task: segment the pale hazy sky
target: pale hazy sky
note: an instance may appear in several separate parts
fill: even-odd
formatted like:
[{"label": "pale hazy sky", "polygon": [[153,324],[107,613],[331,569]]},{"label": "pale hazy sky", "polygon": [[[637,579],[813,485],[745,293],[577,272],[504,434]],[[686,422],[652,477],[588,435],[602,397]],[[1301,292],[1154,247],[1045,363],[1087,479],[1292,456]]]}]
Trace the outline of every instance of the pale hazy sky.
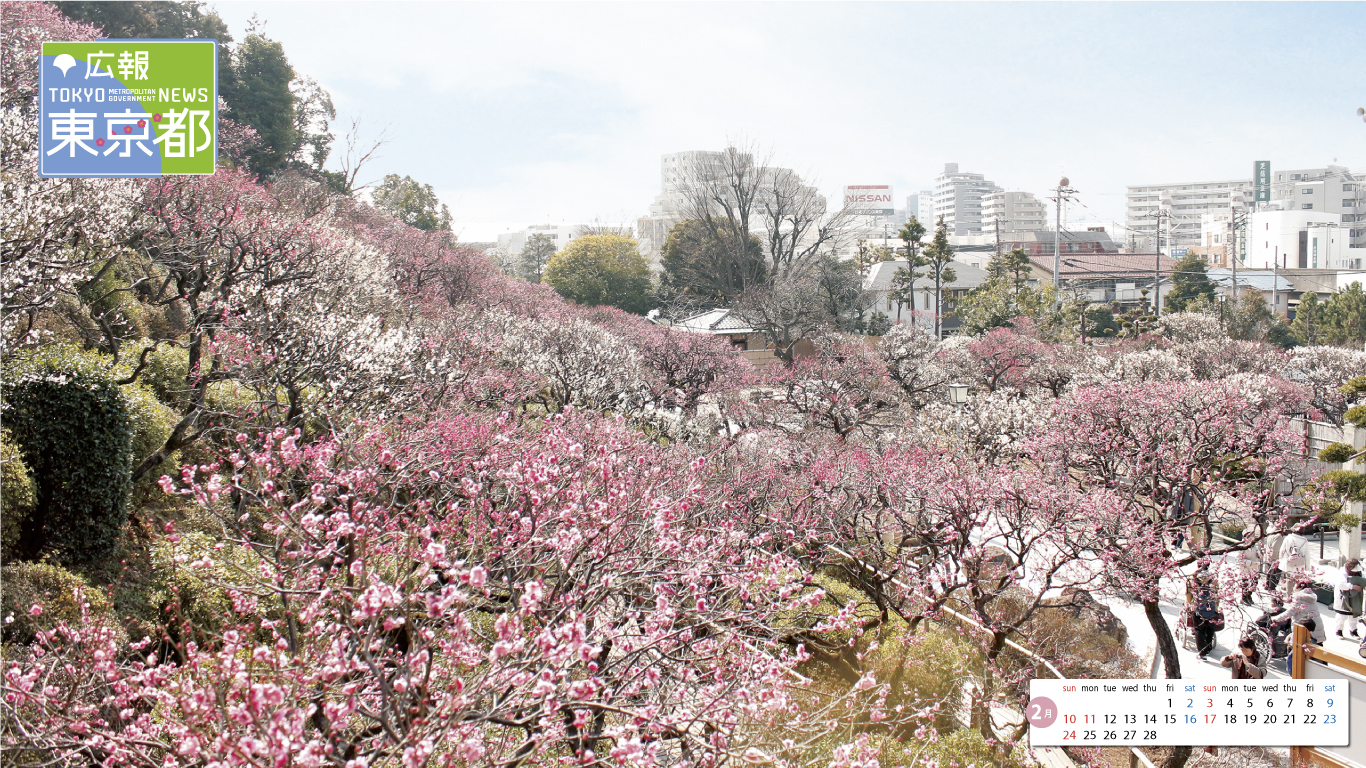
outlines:
[{"label": "pale hazy sky", "polygon": [[263,21],[265,34],[282,42],[296,71],[313,77],[332,93],[343,125],[356,115],[371,135],[385,127],[390,141],[366,176],[401,173],[431,184],[451,209],[463,240],[490,240],[497,232],[535,222],[634,221],[659,191],[661,153],[721,148],[730,140],[747,140],[770,149],[775,163],[800,170],[831,195],[847,184],[892,184],[898,200],[929,186],[946,162],[1040,197],[1065,173],[1081,194],[1071,222],[1123,220],[1123,189],[1128,184],[1251,177],[1252,161],[1269,158],[1274,169],[1320,167],[1333,161],[1366,172],[1366,125],[1354,112],[1366,103],[1366,3],[722,3],[517,3],[215,2],[238,41],[253,13]]}]

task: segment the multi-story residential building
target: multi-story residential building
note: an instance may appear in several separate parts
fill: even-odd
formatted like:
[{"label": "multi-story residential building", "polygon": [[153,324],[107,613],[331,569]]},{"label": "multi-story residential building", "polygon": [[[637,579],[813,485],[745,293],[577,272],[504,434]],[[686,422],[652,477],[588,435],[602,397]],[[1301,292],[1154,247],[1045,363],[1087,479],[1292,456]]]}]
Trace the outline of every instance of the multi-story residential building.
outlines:
[{"label": "multi-story residential building", "polygon": [[1231,246],[1235,241],[1236,236],[1233,230],[1231,210],[1220,212],[1209,212],[1201,215],[1200,238],[1199,246],[1188,246],[1188,253],[1200,256],[1210,265],[1225,267],[1230,266]]},{"label": "multi-story residential building", "polygon": [[1352,247],[1366,247],[1366,174],[1352,174],[1346,167],[1331,165],[1324,168],[1273,172],[1271,195],[1273,205],[1285,211],[1311,211],[1341,214],[1341,225],[1350,230],[1348,238]]},{"label": "multi-story residential building", "polygon": [[1036,198],[1032,193],[1016,191],[997,191],[982,196],[981,221],[981,234],[993,238],[998,232],[1004,237],[1007,233],[1044,230],[1046,227],[1047,211],[1044,203]]},{"label": "multi-story residential building", "polygon": [[[726,152],[708,151],[689,151],[662,155],[661,163],[661,192],[650,205],[648,214],[637,219],[636,226],[637,238],[643,255],[658,269],[664,243],[670,230],[688,217],[689,202],[686,195],[690,181],[697,173],[706,173],[709,166],[721,167],[726,156]],[[816,188],[804,184],[798,175],[792,169],[762,166],[754,168],[752,183],[757,184],[757,200],[753,210],[758,212],[766,191],[781,187],[787,195],[797,194],[807,196],[815,203],[813,207],[823,211],[827,201]],[[753,164],[753,158],[748,154],[738,154],[735,159],[738,164]],[[756,231],[761,225],[756,212],[751,219],[751,230]]]},{"label": "multi-story residential building", "polygon": [[936,178],[934,211],[936,224],[942,218],[950,235],[979,235],[982,231],[982,198],[988,194],[1001,191],[993,182],[986,180],[982,174],[960,172],[957,163],[946,163],[944,172]]},{"label": "multi-story residential building", "polygon": [[932,228],[936,220],[934,210],[934,190],[923,190],[915,195],[911,195],[906,198],[906,206],[907,220],[912,216],[928,229]]},{"label": "multi-story residential building", "polygon": [[1156,234],[1161,213],[1161,247],[1165,254],[1169,248],[1201,245],[1201,216],[1207,213],[1226,213],[1230,210],[1233,193],[1240,193],[1244,199],[1252,199],[1252,179],[1233,180],[1141,185],[1127,187],[1126,225],[1131,237],[1131,248],[1149,251],[1157,250]]},{"label": "multi-story residential building", "polygon": [[1257,269],[1285,268],[1296,269],[1359,269],[1366,261],[1366,247],[1352,247],[1350,229],[1342,223],[1343,214],[1302,209],[1261,211],[1250,214],[1247,236],[1245,267]]},{"label": "multi-story residential building", "polygon": [[688,151],[666,154],[661,157],[661,192],[649,206],[649,213],[637,220],[636,229],[641,251],[654,265],[658,265],[664,242],[670,230],[685,218],[686,201],[684,191],[687,177],[700,165],[708,163],[720,163],[724,153],[712,151]]}]

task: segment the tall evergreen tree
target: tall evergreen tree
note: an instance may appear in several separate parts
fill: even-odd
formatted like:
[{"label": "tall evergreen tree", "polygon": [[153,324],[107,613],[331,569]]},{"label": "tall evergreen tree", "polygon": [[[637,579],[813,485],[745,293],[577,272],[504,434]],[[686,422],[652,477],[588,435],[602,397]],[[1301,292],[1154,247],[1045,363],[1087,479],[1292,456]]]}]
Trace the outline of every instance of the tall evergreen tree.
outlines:
[{"label": "tall evergreen tree", "polygon": [[1177,261],[1172,274],[1172,288],[1165,297],[1165,310],[1172,312],[1183,312],[1187,305],[1198,296],[1204,296],[1213,301],[1217,285],[1209,279],[1205,261],[1198,255],[1188,254]]},{"label": "tall evergreen tree", "polygon": [[1032,269],[1032,263],[1027,252],[1019,248],[1007,252],[994,255],[987,265],[988,280],[1010,286],[1012,294],[1018,295],[1021,289],[1028,284],[1028,277]]},{"label": "tall evergreen tree", "polygon": [[1322,343],[1323,335],[1322,325],[1323,321],[1324,305],[1318,301],[1318,295],[1312,291],[1306,291],[1302,296],[1291,326],[1292,333],[1305,345],[1316,345]]},{"label": "tall evergreen tree", "polygon": [[930,264],[921,251],[923,247],[921,241],[926,231],[924,225],[913,215],[898,231],[898,238],[904,242],[903,255],[908,265],[898,269],[893,278],[892,296],[898,303],[898,316],[901,306],[906,305],[915,311],[914,289],[916,281],[927,274],[920,270]]},{"label": "tall evergreen tree", "polygon": [[956,280],[956,273],[950,265],[953,253],[948,241],[946,225],[941,215],[932,243],[924,251],[928,269],[928,276],[933,279],[935,296],[935,338],[941,337],[943,306],[943,286]]},{"label": "tall evergreen tree", "polygon": [[1359,347],[1366,338],[1366,295],[1360,283],[1353,283],[1346,288],[1335,293],[1329,298],[1323,309],[1325,341],[1332,344],[1354,346]]},{"label": "tall evergreen tree", "polygon": [[256,130],[263,144],[250,158],[250,166],[260,176],[266,176],[283,167],[295,150],[299,136],[296,121],[295,96],[290,87],[295,78],[295,73],[286,56],[281,44],[254,32],[248,35],[233,53],[236,81],[226,88],[220,82],[220,92],[231,107],[233,119]]},{"label": "tall evergreen tree", "polygon": [[125,2],[108,2],[104,0],[78,0],[53,3],[69,19],[99,26],[107,37],[115,39],[181,39],[188,38],[211,39],[218,41],[219,90],[232,113],[237,105],[229,95],[238,93],[232,55],[233,38],[226,23],[213,11],[203,11],[204,3],[192,1],[175,2],[136,0]]},{"label": "tall evergreen tree", "polygon": [[738,235],[719,238],[714,230],[700,220],[690,219],[679,223],[671,229],[662,249],[660,286],[662,291],[671,295],[687,296],[706,304],[716,306],[729,304],[747,289],[767,282],[769,271],[760,241],[753,233],[745,236],[743,247],[739,246]]},{"label": "tall evergreen tree", "polygon": [[528,238],[517,258],[517,275],[531,283],[541,283],[546,266],[555,254],[557,249],[551,238],[544,234],[537,233]]}]

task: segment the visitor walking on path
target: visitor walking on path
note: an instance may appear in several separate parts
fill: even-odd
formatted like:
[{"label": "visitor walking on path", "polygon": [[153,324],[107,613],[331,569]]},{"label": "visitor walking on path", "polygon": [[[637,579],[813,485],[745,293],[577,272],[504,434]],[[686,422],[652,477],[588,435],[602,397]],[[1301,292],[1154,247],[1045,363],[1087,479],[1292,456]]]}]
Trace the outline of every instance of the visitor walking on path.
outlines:
[{"label": "visitor walking on path", "polygon": [[1333,609],[1336,615],[1335,635],[1340,638],[1344,638],[1344,630],[1348,630],[1351,638],[1359,638],[1358,623],[1363,612],[1363,589],[1366,585],[1366,577],[1363,577],[1360,562],[1356,559],[1349,559],[1339,574],[1335,585]]},{"label": "visitor walking on path", "polygon": [[1287,596],[1293,596],[1297,582],[1299,581],[1308,565],[1308,539],[1297,530],[1285,536],[1280,543],[1279,562],[1279,567],[1282,573],[1280,582],[1285,586]]},{"label": "visitor walking on path", "polygon": [[1218,600],[1215,590],[1213,577],[1209,570],[1209,561],[1202,561],[1198,569],[1188,582],[1188,602],[1191,607],[1190,624],[1195,636],[1199,660],[1203,661],[1214,649],[1217,631],[1223,628],[1224,618],[1218,607]]}]

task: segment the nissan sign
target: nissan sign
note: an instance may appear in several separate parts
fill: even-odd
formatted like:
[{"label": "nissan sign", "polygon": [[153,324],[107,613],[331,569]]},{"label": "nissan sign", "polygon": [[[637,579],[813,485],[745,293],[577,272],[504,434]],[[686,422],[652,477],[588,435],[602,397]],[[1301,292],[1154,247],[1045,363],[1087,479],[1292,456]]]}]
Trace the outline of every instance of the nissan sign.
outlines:
[{"label": "nissan sign", "polygon": [[888,185],[859,185],[844,187],[843,197],[844,201],[844,208],[856,215],[883,216],[889,216],[895,213],[892,188]]}]

